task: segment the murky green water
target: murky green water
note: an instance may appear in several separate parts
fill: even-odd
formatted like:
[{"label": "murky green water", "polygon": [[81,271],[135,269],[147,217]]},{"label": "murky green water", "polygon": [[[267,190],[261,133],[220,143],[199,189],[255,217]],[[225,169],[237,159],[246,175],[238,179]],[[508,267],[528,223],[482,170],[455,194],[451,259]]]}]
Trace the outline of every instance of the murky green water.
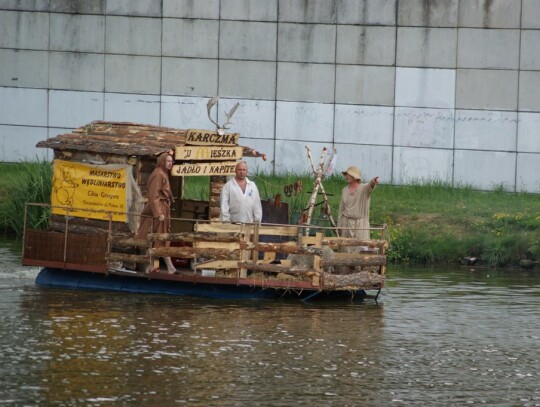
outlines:
[{"label": "murky green water", "polygon": [[507,272],[488,270],[389,270],[389,278],[378,306],[372,302],[357,304],[311,304],[276,301],[227,301],[148,295],[44,289],[33,286],[37,269],[18,267],[18,247],[0,239],[0,405],[152,405],[235,406],[383,406],[396,405],[459,406],[463,405],[520,406],[540,405],[540,349],[540,272]]}]

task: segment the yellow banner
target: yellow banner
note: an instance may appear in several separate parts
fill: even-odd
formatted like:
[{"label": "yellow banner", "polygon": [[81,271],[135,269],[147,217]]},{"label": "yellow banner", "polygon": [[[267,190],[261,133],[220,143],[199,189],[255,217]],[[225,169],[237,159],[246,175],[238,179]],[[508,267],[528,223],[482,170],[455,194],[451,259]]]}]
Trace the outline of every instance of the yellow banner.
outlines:
[{"label": "yellow banner", "polygon": [[104,220],[108,220],[112,214],[112,221],[127,222],[127,191],[129,186],[127,179],[127,170],[132,168],[128,165],[87,165],[76,162],[54,160],[53,165],[54,172],[51,199],[52,213],[55,214]]}]

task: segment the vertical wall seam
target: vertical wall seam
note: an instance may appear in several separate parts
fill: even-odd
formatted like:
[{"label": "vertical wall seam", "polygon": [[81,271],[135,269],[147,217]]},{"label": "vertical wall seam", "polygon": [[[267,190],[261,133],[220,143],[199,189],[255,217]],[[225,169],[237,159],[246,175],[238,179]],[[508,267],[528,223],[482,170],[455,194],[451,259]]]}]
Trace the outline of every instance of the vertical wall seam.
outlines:
[{"label": "vertical wall seam", "polygon": [[521,47],[523,31],[523,0],[520,0],[520,18],[519,31],[518,54],[517,84],[517,88],[516,97],[517,98],[516,105],[516,114],[515,147],[515,161],[514,165],[515,169],[514,178],[514,192],[518,191],[518,153],[520,121],[520,94],[521,72]]},{"label": "vertical wall seam", "polygon": [[451,186],[456,187],[455,173],[456,153],[456,136],[457,114],[457,92],[458,70],[459,39],[460,22],[459,20],[460,12],[461,0],[458,0],[457,5],[457,9],[455,37],[456,45],[455,50],[454,85],[454,105],[453,109],[454,113],[453,127],[452,152],[452,159]]},{"label": "vertical wall seam", "polygon": [[274,100],[274,113],[273,117],[274,121],[273,140],[272,147],[273,145],[273,158],[271,167],[272,171],[272,174],[276,174],[276,160],[277,146],[276,148],[277,140],[277,119],[278,83],[279,78],[278,75],[278,69],[279,59],[278,55],[279,49],[279,27],[280,23],[279,18],[279,1],[276,1],[276,29],[275,52],[275,77]]},{"label": "vertical wall seam", "polygon": [[392,108],[393,110],[393,115],[391,147],[390,175],[390,185],[394,185],[394,174],[395,146],[396,117],[396,103],[397,81],[397,72],[398,66],[397,62],[398,44],[398,32],[399,24],[398,20],[399,14],[399,0],[396,0],[395,5],[394,16],[395,14],[395,20],[394,24],[395,28],[395,38],[394,61],[394,87]]}]

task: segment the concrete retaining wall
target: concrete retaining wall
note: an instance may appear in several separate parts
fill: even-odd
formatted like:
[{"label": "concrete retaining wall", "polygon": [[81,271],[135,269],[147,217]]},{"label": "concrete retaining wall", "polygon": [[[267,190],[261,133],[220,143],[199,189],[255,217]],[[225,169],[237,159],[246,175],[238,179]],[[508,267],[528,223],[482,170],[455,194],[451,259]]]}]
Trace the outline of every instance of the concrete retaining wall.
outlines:
[{"label": "concrete retaining wall", "polygon": [[379,175],[382,183],[402,184],[436,179],[456,185],[468,184],[480,189],[503,188],[510,191],[540,192],[540,1],[532,0],[81,0],[0,0],[0,162],[51,157],[51,152],[35,148],[36,142],[95,120],[129,121],[185,128],[213,128],[206,115],[206,103],[210,96],[220,95],[219,122],[236,101],[241,102],[230,130],[241,132],[241,143],[268,153],[269,161],[251,161],[251,170],[300,172],[310,169],[304,146],[308,144],[317,160],[322,146],[337,148],[337,170],[356,164],[367,178]]}]

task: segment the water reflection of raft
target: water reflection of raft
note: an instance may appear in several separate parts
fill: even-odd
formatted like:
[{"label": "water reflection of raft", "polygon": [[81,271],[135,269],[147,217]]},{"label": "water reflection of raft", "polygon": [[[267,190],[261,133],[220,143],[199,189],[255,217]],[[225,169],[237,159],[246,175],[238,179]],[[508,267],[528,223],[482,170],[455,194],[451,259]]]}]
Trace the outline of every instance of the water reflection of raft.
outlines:
[{"label": "water reflection of raft", "polygon": [[[233,224],[219,222],[219,195],[227,174],[210,174],[210,198],[208,202],[182,199],[184,176],[171,177],[171,185],[176,197],[172,221],[172,234],[149,234],[146,240],[135,240],[133,236],[139,221],[140,208],[145,200],[145,182],[155,160],[155,155],[168,150],[185,151],[186,131],[127,123],[96,122],[66,134],[40,142],[37,146],[54,148],[55,160],[62,163],[62,169],[56,168],[54,183],[62,177],[62,200],[69,196],[70,202],[59,203],[53,199],[49,224],[46,230],[25,229],[22,264],[44,267],[36,281],[38,285],[90,289],[103,289],[133,292],[204,296],[218,298],[289,298],[378,297],[385,280],[387,242],[383,239],[362,241],[331,236],[333,229],[310,225],[269,224],[268,219],[275,222],[277,212],[282,212],[281,221],[288,218],[287,206],[275,207],[265,201],[265,218],[262,224]],[[116,180],[114,184],[108,181],[101,184],[114,188],[98,193],[83,188],[83,199],[78,192],[88,175]],[[160,256],[177,258],[178,274],[167,274],[164,270],[145,274],[146,265],[158,266]],[[108,207],[99,207],[101,201],[89,202],[88,194],[105,196]],[[245,156],[261,156],[251,148],[234,146]],[[340,248],[353,245],[359,248],[358,253],[341,253]],[[175,156],[175,165],[186,166],[192,164],[189,160],[180,160]],[[171,242],[169,247],[153,247],[158,240]],[[125,197],[117,190],[121,184],[127,185]],[[36,211],[36,205],[28,204],[27,212]],[[384,228],[377,228],[376,235],[384,236]],[[194,164],[201,165],[200,154]],[[120,195],[119,202],[110,203]],[[235,144],[239,137],[231,137]]]}]

